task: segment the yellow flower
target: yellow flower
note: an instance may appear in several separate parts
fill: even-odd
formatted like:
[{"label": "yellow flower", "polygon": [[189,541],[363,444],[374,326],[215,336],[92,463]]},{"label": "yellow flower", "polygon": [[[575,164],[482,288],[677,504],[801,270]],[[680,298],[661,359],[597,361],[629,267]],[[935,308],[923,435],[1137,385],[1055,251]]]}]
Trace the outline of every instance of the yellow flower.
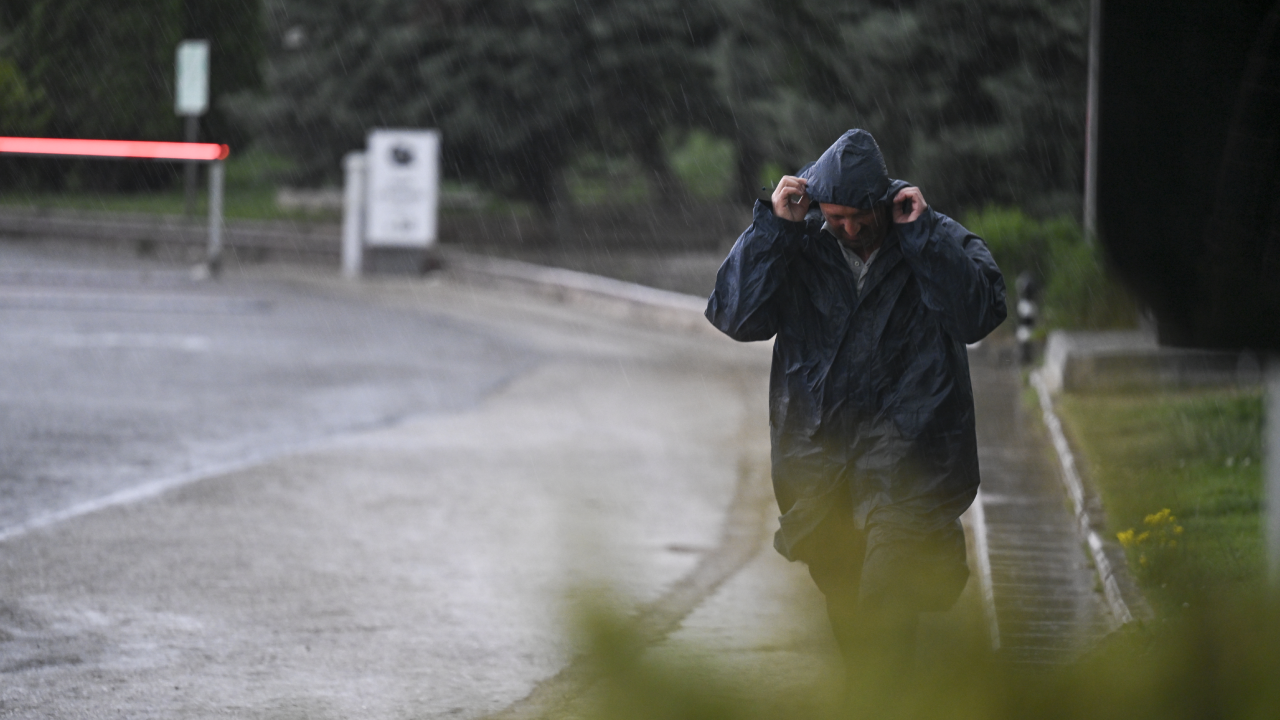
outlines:
[{"label": "yellow flower", "polygon": [[1150,536],[1150,531],[1145,531],[1137,536],[1136,541],[1139,544],[1146,542]]},{"label": "yellow flower", "polygon": [[1173,531],[1176,535],[1180,535],[1182,534],[1184,529],[1183,527],[1179,525],[1180,526],[1175,526]]},{"label": "yellow flower", "polygon": [[1117,533],[1117,538],[1123,547],[1128,548],[1132,546],[1135,542],[1135,532],[1132,528],[1127,530]]}]

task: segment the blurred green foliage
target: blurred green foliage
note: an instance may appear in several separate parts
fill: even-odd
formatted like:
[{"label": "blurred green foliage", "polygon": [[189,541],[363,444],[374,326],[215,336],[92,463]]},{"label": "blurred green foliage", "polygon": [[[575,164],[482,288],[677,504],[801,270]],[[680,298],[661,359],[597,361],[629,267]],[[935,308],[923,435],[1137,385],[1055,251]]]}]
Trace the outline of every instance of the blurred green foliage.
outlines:
[{"label": "blurred green foliage", "polygon": [[1108,271],[1105,258],[1099,245],[1086,241],[1078,223],[1069,217],[1059,216],[1043,220],[1033,218],[1016,207],[989,206],[963,216],[964,226],[984,239],[1004,274],[1010,293],[1010,304],[1015,303],[1015,279],[1026,272],[1041,288],[1041,330],[1058,329],[1095,329],[1128,328],[1136,326],[1138,313],[1134,301],[1122,284]]},{"label": "blurred green foliage", "polygon": [[[217,105],[226,93],[260,86],[263,51],[263,17],[259,0],[0,0],[0,67],[11,62],[30,102],[3,106],[4,125],[27,134],[62,137],[156,140],[182,140],[183,122],[173,109],[174,59],[177,44],[184,38],[205,38],[211,42],[210,75],[211,111],[202,119],[203,139],[242,145],[248,137]],[[77,188],[126,190],[161,187],[172,183],[178,174],[170,164],[8,158],[0,172],[10,186],[34,184],[49,189]]]},{"label": "blurred green foliage", "polygon": [[1280,606],[1271,598],[1244,594],[1198,603],[1177,618],[1143,626],[1137,623],[1115,633],[1075,662],[1052,666],[1018,666],[979,644],[949,647],[947,662],[918,661],[915,673],[859,684],[841,700],[844,690],[812,681],[781,698],[774,679],[788,654],[764,655],[754,668],[745,669],[722,656],[691,649],[682,655],[698,659],[680,663],[664,662],[646,651],[627,621],[590,622],[588,657],[599,677],[587,709],[553,717],[662,720],[788,720],[792,718],[892,720],[945,718],[949,720],[1258,720],[1280,716]]}]

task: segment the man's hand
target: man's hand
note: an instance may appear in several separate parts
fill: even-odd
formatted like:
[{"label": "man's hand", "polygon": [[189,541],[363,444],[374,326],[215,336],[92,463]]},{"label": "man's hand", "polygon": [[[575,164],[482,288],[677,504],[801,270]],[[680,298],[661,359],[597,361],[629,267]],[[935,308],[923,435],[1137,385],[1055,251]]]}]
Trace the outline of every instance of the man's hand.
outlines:
[{"label": "man's hand", "polygon": [[921,191],[915,187],[907,187],[900,191],[895,197],[892,204],[892,215],[894,223],[903,224],[912,222],[919,218],[927,207]]},{"label": "man's hand", "polygon": [[774,215],[782,219],[794,222],[802,221],[810,207],[811,201],[806,192],[807,180],[792,176],[783,176],[772,194],[772,207]]}]

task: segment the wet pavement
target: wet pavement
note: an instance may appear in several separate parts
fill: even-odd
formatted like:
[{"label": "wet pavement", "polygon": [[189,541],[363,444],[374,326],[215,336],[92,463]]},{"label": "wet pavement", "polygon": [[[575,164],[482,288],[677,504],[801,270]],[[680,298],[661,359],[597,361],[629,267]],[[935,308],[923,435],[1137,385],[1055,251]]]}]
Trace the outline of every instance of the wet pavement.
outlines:
[{"label": "wet pavement", "polygon": [[518,341],[438,315],[414,313],[336,297],[288,283],[233,276],[216,283],[194,281],[188,268],[89,250],[53,252],[40,244],[0,243],[0,508],[0,537],[58,512],[143,483],[167,483],[269,458],[337,434],[393,424],[410,416],[463,410],[541,361],[540,354]]},{"label": "wet pavement", "polygon": [[[776,521],[767,479],[767,344],[740,345],[711,333],[675,331],[533,296],[448,279],[385,279],[349,284],[319,270],[252,268],[216,284],[192,284],[177,267],[160,273],[125,259],[90,272],[81,264],[31,257],[4,264],[0,309],[9,325],[4,360],[32,379],[8,378],[3,422],[9,535],[0,545],[0,716],[260,717],[532,717],[579,697],[567,611],[575,594],[607,584],[620,612],[642,612],[655,657],[679,657],[695,647],[745,675],[770,667],[758,691],[774,699],[831,679],[835,655],[819,597],[801,565],[787,563],[767,546]],[[1032,406],[1026,404],[1012,352],[993,341],[971,352],[996,629],[1004,654],[1015,662],[1040,663],[1068,660],[1107,629],[1107,617]],[[23,522],[104,495],[117,500],[34,527]],[[977,572],[956,612],[981,617]],[[181,482],[132,498],[126,492],[155,477],[180,477]]]},{"label": "wet pavement", "polygon": [[1013,661],[1033,664],[1062,662],[1072,659],[1111,629],[1112,618],[1098,587],[1097,575],[1083,547],[1039,417],[1039,409],[1024,394],[1020,368],[1015,364],[1013,346],[996,338],[970,353],[971,375],[974,387],[982,485],[981,498],[985,519],[1000,652]]},{"label": "wet pavement", "polygon": [[[23,313],[67,313],[67,308],[8,310],[31,331],[165,337],[185,331],[209,338],[207,347],[276,348],[256,361],[279,369],[250,393],[233,392],[234,362],[211,390],[176,369],[185,362],[168,341],[92,350],[128,353],[140,376],[93,372],[65,381],[84,391],[70,394],[49,379],[7,391],[32,402],[12,407],[5,431],[21,452],[27,426],[44,421],[37,401],[44,390],[87,437],[66,431],[44,460],[76,459],[74,496],[40,492],[39,476],[14,472],[13,492],[35,496],[24,512],[56,510],[105,493],[116,500],[12,533],[0,543],[0,717],[480,717],[513,705],[572,659],[571,599],[604,586],[621,614],[646,607],[672,628],[748,558],[734,543],[722,554],[727,517],[745,482],[764,485],[759,458],[767,456],[767,424],[762,413],[769,352],[708,334],[687,335],[634,324],[525,295],[439,280],[404,279],[345,284],[329,273],[263,267],[210,285],[172,286],[165,293],[206,302],[266,298],[288,322],[266,328],[262,317],[235,315],[227,323],[184,324],[164,313],[126,315],[103,311],[83,322],[56,314],[51,327]],[[309,404],[310,414],[271,398],[312,391],[285,371],[301,364],[323,369],[333,357],[367,358],[371,368],[410,366],[384,396],[403,404],[383,406],[374,425],[351,423],[340,397]],[[154,478],[147,468],[186,461],[205,431],[217,431],[263,454],[228,468],[214,463],[161,493],[127,494]],[[159,377],[174,395],[190,380],[195,396],[165,407],[147,384]],[[129,428],[140,425],[190,442],[132,445]],[[235,402],[249,402],[271,421],[266,428],[233,412]],[[135,285],[118,277],[93,293],[133,297]],[[423,390],[438,382],[457,391],[447,402]],[[314,335],[330,338],[328,355],[310,355]],[[159,417],[129,424],[130,409],[153,409]],[[76,368],[74,357],[53,358],[51,368]],[[82,351],[42,345],[45,354]],[[271,435],[274,425],[292,429],[293,435]],[[14,358],[30,350],[13,342]]]}]

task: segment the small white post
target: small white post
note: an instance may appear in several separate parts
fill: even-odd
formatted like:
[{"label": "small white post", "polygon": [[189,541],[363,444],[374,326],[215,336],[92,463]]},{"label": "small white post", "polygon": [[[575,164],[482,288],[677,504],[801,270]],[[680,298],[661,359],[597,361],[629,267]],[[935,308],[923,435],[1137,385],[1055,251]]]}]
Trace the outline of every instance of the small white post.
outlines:
[{"label": "small white post", "polygon": [[224,165],[222,161],[215,161],[210,164],[209,173],[209,222],[207,260],[208,271],[212,275],[216,275],[221,267],[223,247],[223,209]]},{"label": "small white post", "polygon": [[362,271],[366,168],[364,152],[349,152],[344,158],[343,228],[342,235],[342,275],[349,279],[358,278]]},{"label": "small white post", "polygon": [[1280,590],[1280,353],[1273,353],[1266,358],[1265,367],[1264,442],[1265,463],[1264,467],[1265,477],[1263,529],[1266,535],[1267,561],[1268,573],[1273,589]]}]

